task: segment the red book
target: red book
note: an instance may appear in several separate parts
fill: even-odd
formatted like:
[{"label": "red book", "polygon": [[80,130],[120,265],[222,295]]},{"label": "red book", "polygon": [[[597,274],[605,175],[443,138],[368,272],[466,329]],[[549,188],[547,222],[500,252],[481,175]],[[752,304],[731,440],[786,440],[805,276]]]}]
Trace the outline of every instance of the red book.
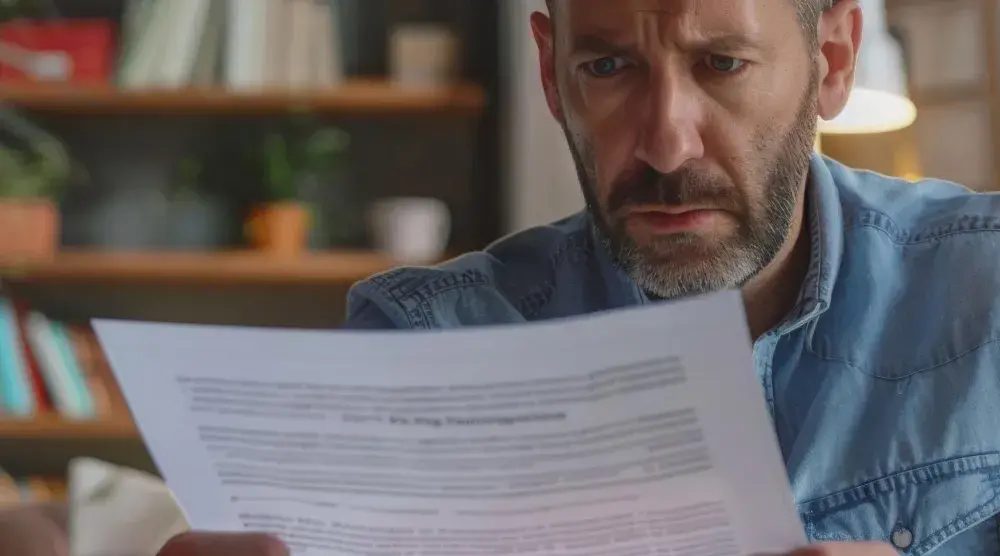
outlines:
[{"label": "red book", "polygon": [[14,304],[18,329],[24,356],[24,360],[29,372],[30,382],[39,413],[52,411],[53,405],[45,385],[38,362],[28,342],[27,335],[26,319],[29,308],[23,302],[14,300]]},{"label": "red book", "polygon": [[0,57],[0,82],[58,82],[85,85],[99,85],[108,83],[112,77],[114,69],[114,26],[110,20],[98,19],[59,19],[39,21],[16,20],[0,25],[0,43],[27,53],[31,60],[41,61],[45,68],[44,72],[48,77],[40,78],[13,64],[6,63]]}]

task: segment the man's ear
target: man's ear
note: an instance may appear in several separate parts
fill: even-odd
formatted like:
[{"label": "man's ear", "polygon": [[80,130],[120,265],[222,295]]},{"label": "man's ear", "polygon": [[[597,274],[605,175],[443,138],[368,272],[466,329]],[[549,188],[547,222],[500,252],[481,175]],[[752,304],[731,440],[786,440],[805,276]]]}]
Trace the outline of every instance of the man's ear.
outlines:
[{"label": "man's ear", "polygon": [[533,12],[530,18],[531,27],[538,51],[541,82],[549,109],[554,118],[561,123],[564,122],[558,93],[553,26],[551,19],[545,14],[541,12]]},{"label": "man's ear", "polygon": [[819,63],[819,75],[818,108],[819,116],[825,120],[831,120],[840,114],[847,102],[854,84],[855,72],[858,55],[862,40],[863,14],[857,0],[840,0],[832,7],[821,14],[818,27]]}]

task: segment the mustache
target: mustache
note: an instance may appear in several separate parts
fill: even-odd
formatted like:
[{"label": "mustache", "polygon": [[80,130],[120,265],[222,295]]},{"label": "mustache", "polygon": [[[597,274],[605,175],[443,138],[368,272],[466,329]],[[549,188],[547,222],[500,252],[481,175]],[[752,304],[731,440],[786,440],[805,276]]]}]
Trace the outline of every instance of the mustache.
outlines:
[{"label": "mustache", "polygon": [[738,210],[741,206],[739,194],[734,186],[722,179],[688,169],[682,169],[665,174],[648,166],[627,176],[614,184],[607,205],[608,212],[612,214],[630,206],[645,205],[678,206],[699,204],[713,206],[723,209]]}]

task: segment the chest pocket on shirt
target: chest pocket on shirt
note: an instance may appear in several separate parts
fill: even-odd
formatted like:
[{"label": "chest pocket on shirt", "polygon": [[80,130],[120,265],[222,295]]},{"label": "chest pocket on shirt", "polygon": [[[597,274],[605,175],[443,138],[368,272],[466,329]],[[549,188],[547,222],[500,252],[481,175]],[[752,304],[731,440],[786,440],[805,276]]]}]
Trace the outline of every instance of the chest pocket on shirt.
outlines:
[{"label": "chest pocket on shirt", "polygon": [[813,542],[870,540],[892,542],[903,555],[920,556],[932,553],[936,556],[992,556],[1000,554],[1000,540],[996,518],[1000,508],[1000,453],[987,453],[940,461],[895,474],[802,504],[800,508],[807,533]]}]

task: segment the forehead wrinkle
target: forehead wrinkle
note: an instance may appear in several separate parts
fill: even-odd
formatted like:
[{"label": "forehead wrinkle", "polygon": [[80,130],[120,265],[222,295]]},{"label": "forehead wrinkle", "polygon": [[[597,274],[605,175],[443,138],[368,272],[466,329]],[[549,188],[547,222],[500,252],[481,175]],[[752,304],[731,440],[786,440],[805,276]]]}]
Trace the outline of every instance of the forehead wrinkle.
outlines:
[{"label": "forehead wrinkle", "polygon": [[671,14],[679,14],[691,3],[697,4],[697,2],[691,2],[688,0],[625,0],[629,2],[634,10],[644,12],[655,12]]},{"label": "forehead wrinkle", "polygon": [[722,6],[716,5],[720,9],[714,13],[707,5],[695,2],[682,10],[641,10],[634,14],[639,22],[636,27],[639,31],[638,35],[645,46],[652,46],[654,42],[649,42],[655,37],[657,46],[666,47],[672,44],[681,49],[719,48],[729,51],[743,51],[750,49],[757,51],[769,51],[772,47],[762,34],[763,29],[758,19],[748,13],[739,13],[740,9],[728,4]]},{"label": "forehead wrinkle", "polygon": [[603,12],[586,9],[593,2],[603,2],[608,0],[578,0],[580,4],[568,6],[563,15],[569,16],[571,32],[564,34],[564,39],[574,44],[574,37],[596,37],[617,48],[605,48],[597,50],[640,54],[646,49],[694,52],[713,51],[756,59],[775,56],[781,49],[780,37],[769,36],[763,19],[778,2],[787,6],[790,0],[610,0],[619,3],[616,9]]},{"label": "forehead wrinkle", "polygon": [[674,46],[682,49],[692,46],[699,46],[714,39],[731,35],[726,29],[713,29],[711,23],[703,22],[696,7],[680,13],[663,10],[639,10],[634,14],[639,45],[645,47],[653,47],[667,48]]}]

